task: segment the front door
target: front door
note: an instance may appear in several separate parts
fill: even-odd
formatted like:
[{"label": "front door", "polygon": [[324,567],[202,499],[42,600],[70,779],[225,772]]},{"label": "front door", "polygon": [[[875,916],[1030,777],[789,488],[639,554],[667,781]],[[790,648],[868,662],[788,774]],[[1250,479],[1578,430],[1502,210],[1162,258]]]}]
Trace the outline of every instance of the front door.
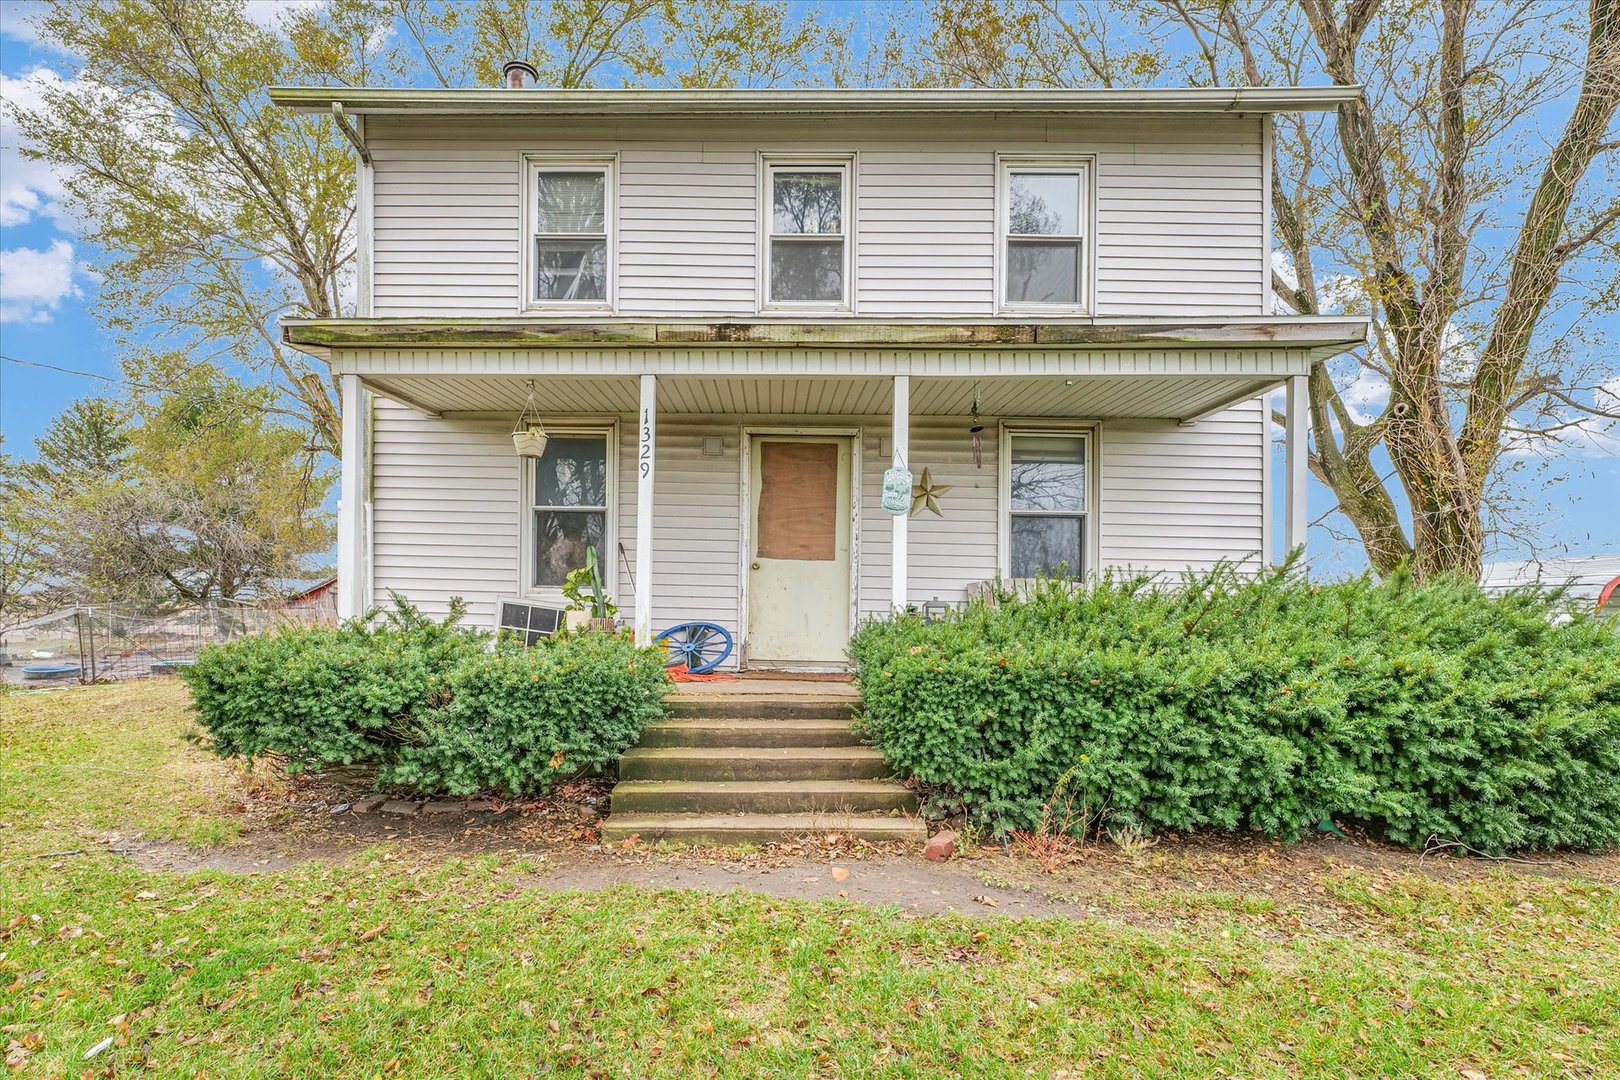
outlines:
[{"label": "front door", "polygon": [[811,666],[840,664],[846,660],[851,604],[851,529],[852,439],[844,437],[758,435],[750,441],[751,545],[749,571],[747,659],[752,665]]}]

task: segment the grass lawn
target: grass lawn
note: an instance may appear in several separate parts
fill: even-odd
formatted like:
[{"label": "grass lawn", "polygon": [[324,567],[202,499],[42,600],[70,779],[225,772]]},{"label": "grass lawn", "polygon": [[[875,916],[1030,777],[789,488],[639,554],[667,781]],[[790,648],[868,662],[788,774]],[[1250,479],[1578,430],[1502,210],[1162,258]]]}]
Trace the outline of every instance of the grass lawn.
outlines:
[{"label": "grass lawn", "polygon": [[[1620,1075],[1620,888],[1583,878],[1494,870],[1451,881],[1420,872],[1375,875],[1346,870],[1322,877],[1317,901],[1239,902],[1226,884],[1098,898],[1085,919],[917,918],[851,903],[620,887],[603,892],[551,892],[524,857],[426,857],[402,839],[270,874],[144,872],[100,842],[108,832],[201,846],[240,845],[281,828],[274,813],[241,813],[244,804],[274,805],[275,793],[185,742],[184,688],[167,682],[0,698],[0,1038],[18,1075],[307,1076],[976,1076]],[[1350,915],[1322,931],[1309,916],[1313,902]]]}]

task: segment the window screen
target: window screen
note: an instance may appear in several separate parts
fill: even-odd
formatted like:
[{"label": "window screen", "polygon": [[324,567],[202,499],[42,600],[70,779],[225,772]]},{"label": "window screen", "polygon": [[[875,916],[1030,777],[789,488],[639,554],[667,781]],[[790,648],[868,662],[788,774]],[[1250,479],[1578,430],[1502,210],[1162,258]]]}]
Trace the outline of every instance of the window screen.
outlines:
[{"label": "window screen", "polygon": [[569,171],[537,169],[535,175],[533,298],[538,301],[604,303],[606,299],[609,268],[607,178],[605,169]]},{"label": "window screen", "polygon": [[1043,576],[1079,577],[1086,564],[1085,542],[1087,506],[1087,438],[1082,435],[1015,435],[1010,436],[1009,495],[1010,576],[1016,579]]},{"label": "window screen", "polygon": [[845,297],[846,247],[845,211],[847,170],[841,167],[805,168],[776,167],[770,170],[769,274],[768,293],[771,303],[841,305]]},{"label": "window screen", "polygon": [[1005,299],[1008,304],[1043,304],[1077,306],[1081,303],[1084,278],[1084,170],[1078,168],[1065,170],[1014,170],[1008,173]]},{"label": "window screen", "polygon": [[533,494],[534,536],[534,585],[560,588],[569,572],[585,565],[587,547],[597,546],[599,559],[607,560],[607,552],[603,549],[606,533],[608,486],[608,447],[606,434],[562,434],[550,436],[543,456],[535,462]]}]

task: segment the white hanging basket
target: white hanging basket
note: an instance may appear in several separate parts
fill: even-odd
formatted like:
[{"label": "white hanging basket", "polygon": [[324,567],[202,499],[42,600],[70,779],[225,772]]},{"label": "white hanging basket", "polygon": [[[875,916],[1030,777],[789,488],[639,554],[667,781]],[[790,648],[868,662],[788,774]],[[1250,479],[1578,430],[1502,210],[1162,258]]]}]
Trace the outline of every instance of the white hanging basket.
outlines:
[{"label": "white hanging basket", "polygon": [[539,458],[544,454],[548,441],[548,436],[542,424],[535,400],[533,379],[528,384],[528,392],[523,410],[518,417],[511,435],[516,454],[521,457]]},{"label": "white hanging basket", "polygon": [[516,454],[522,457],[540,458],[544,453],[549,438],[543,427],[538,424],[532,424],[523,429],[514,431],[511,436]]}]

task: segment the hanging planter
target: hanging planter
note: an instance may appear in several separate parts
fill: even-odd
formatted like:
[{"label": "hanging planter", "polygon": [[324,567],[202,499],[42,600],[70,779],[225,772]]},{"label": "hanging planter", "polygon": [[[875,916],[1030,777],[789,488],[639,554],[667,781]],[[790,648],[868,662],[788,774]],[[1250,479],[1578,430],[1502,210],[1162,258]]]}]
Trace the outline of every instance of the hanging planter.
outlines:
[{"label": "hanging planter", "polygon": [[521,457],[539,458],[543,455],[549,440],[540,417],[535,399],[533,380],[529,380],[525,405],[516,422],[511,436],[516,454]]}]

